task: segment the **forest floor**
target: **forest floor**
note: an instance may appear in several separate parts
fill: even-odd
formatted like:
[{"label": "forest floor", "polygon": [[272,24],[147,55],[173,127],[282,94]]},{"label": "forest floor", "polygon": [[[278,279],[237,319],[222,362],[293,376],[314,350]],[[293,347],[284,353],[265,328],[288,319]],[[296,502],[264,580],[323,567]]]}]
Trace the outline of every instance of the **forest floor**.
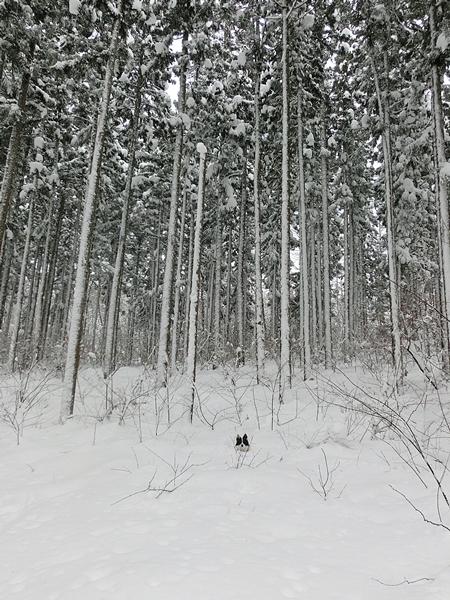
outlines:
[{"label": "forest floor", "polygon": [[[190,400],[190,387],[178,376],[164,393],[152,392],[152,376],[139,368],[119,369],[108,392],[98,371],[93,368],[82,370],[74,418],[59,426],[60,380],[38,373],[3,377],[1,389],[0,454],[0,598],[19,600],[231,600],[235,598],[329,600],[448,600],[450,596],[450,528],[450,513],[433,479],[433,472],[444,487],[450,433],[445,424],[450,402],[450,394],[443,385],[438,392],[425,384],[420,372],[408,377],[400,396],[364,367],[352,367],[340,372],[320,372],[306,382],[297,376],[280,406],[274,365],[272,375],[258,386],[251,368],[199,371],[193,425],[182,414]],[[235,434],[248,433],[252,448],[245,454],[234,451]],[[374,415],[354,411],[361,401],[375,406]],[[114,398],[115,408],[109,416],[105,411],[105,397]],[[405,435],[411,436],[416,448],[407,443]]]}]

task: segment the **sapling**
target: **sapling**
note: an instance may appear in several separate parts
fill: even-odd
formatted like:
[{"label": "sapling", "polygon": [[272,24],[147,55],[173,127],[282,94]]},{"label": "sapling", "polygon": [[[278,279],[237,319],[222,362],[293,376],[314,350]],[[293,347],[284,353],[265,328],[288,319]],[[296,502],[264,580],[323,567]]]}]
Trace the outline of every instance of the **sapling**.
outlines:
[{"label": "sapling", "polygon": [[[0,398],[0,419],[9,425],[15,432],[18,446],[25,426],[30,426],[37,425],[42,416],[42,412],[46,405],[46,398],[50,390],[50,382],[53,377],[53,372],[42,373],[33,369],[21,370],[20,368],[12,378],[12,382],[3,386],[2,396]],[[3,395],[5,391],[9,393]]]},{"label": "sapling", "polygon": [[[340,462],[336,461],[333,467],[330,468],[325,450],[321,448],[324,459],[324,468],[319,463],[318,468],[318,475],[315,481],[299,469],[299,472],[307,478],[314,492],[321,496],[325,501],[330,495],[330,493],[334,491],[334,486],[333,475],[340,466]],[[336,497],[336,499],[340,497],[346,486],[343,487]]]},{"label": "sapling", "polygon": [[187,475],[194,467],[198,467],[206,465],[209,461],[197,464],[190,462],[192,453],[190,453],[183,464],[179,464],[175,455],[173,465],[169,462],[152,450],[146,446],[144,447],[166,465],[170,467],[172,474],[164,483],[159,485],[154,482],[158,472],[157,468],[145,489],[134,492],[114,502],[113,505],[141,493],[156,492],[156,498],[158,498],[164,493],[172,493],[188,482],[193,477],[195,473],[191,473]]}]

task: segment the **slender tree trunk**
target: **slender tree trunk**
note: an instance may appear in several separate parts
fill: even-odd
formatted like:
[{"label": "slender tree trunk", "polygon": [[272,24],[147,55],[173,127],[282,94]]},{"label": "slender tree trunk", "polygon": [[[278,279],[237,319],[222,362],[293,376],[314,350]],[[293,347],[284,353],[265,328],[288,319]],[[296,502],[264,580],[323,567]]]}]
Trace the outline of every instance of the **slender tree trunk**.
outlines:
[{"label": "slender tree trunk", "polygon": [[29,208],[27,226],[27,230],[25,244],[22,258],[21,269],[19,279],[19,283],[14,311],[13,322],[13,327],[8,358],[8,366],[11,371],[14,371],[15,367],[15,362],[20,325],[23,300],[24,295],[25,279],[28,263],[28,259],[31,240],[31,234],[33,226],[34,206],[36,192],[32,192]]},{"label": "slender tree trunk", "polygon": [[[55,185],[53,183],[47,215],[47,224],[42,264],[37,294],[35,310],[35,316],[33,321],[32,334],[32,350],[36,357],[38,357],[38,350],[40,343],[40,339],[44,328],[43,323],[45,296],[45,291],[48,287],[49,263],[53,237],[55,234],[53,226],[53,218],[56,193]],[[59,149],[56,145],[55,154],[55,174],[57,170],[59,155]]]},{"label": "slender tree trunk", "polygon": [[214,285],[214,313],[213,320],[214,342],[214,359],[216,362],[220,362],[220,358],[223,357],[223,332],[221,326],[221,322],[220,318],[221,314],[221,309],[222,269],[222,217],[219,205],[217,212],[216,236],[215,249],[215,262]]},{"label": "slender tree trunk", "polygon": [[264,376],[265,356],[264,322],[263,301],[262,284],[261,251],[260,181],[261,151],[260,101],[260,84],[261,76],[258,68],[255,83],[254,110],[255,114],[254,119],[255,152],[254,155],[254,209],[255,231],[255,322],[256,344],[256,356],[257,378],[258,384],[262,375]]},{"label": "slender tree trunk", "polygon": [[60,419],[62,423],[73,414],[77,376],[80,358],[84,311],[86,303],[90,250],[95,220],[97,188],[100,175],[108,110],[114,72],[114,67],[118,44],[122,9],[122,0],[118,0],[117,11],[112,33],[109,50],[109,58],[106,71],[102,97],[97,124],[97,128],[85,200],[74,295],[72,309],[72,313],[67,350],[64,380],[63,386],[64,390],[61,408]]},{"label": "slender tree trunk", "polygon": [[182,265],[183,261],[184,238],[185,232],[186,207],[187,191],[187,180],[184,187],[183,196],[181,218],[178,249],[177,266],[175,281],[175,285],[174,302],[172,332],[171,353],[171,373],[174,373],[176,369],[178,346],[179,324],[180,302]]},{"label": "slender tree trunk", "polygon": [[158,224],[156,238],[156,243],[153,256],[156,257],[153,263],[153,266],[150,286],[152,291],[149,311],[150,319],[148,332],[147,351],[148,359],[154,368],[155,364],[155,354],[157,325],[157,303],[160,280],[160,266],[161,254],[160,250],[161,236],[162,212],[162,208],[160,205],[158,217]]},{"label": "slender tree trunk", "polygon": [[183,53],[179,82],[180,86],[178,100],[178,113],[180,121],[178,127],[175,144],[172,180],[169,223],[168,227],[167,246],[165,256],[165,264],[161,311],[157,366],[156,371],[156,386],[160,387],[167,385],[167,379],[169,362],[168,355],[168,346],[170,322],[173,275],[173,263],[176,228],[176,223],[183,145],[183,132],[184,128],[181,116],[185,109],[187,55],[186,44],[188,36],[186,31],[183,37]]},{"label": "slender tree trunk", "polygon": [[[48,326],[50,318],[50,312],[52,300],[52,295],[54,287],[57,258],[60,237],[63,218],[65,205],[65,200],[64,195],[60,195],[60,199],[56,224],[51,241],[50,255],[46,283],[43,292],[43,303],[40,334],[37,341],[36,349],[38,362],[43,359],[48,330]],[[59,290],[62,299],[62,287]]]},{"label": "slender tree trunk", "polygon": [[42,266],[42,260],[40,259],[41,249],[39,245],[39,240],[35,240],[34,255],[29,262],[29,266],[27,302],[23,311],[24,315],[23,330],[23,337],[19,357],[20,364],[24,367],[32,363],[35,358],[35,352],[32,346],[32,329],[35,316],[35,311],[36,307],[39,282],[39,276]]},{"label": "slender tree trunk", "polygon": [[[399,318],[399,309],[397,275],[397,265],[395,245],[394,226],[393,197],[392,164],[390,133],[390,119],[387,94],[383,94],[380,85],[378,74],[373,55],[371,55],[372,68],[376,90],[379,110],[380,121],[383,127],[382,134],[382,143],[384,163],[385,183],[385,194],[387,225],[387,241],[391,318],[392,335],[393,345],[393,360],[395,375],[397,383],[401,384],[402,380],[402,359],[401,340]],[[384,55],[384,66],[386,78],[388,75],[387,54],[385,50]]]},{"label": "slender tree trunk", "polygon": [[[58,328],[57,329],[57,339],[62,342],[66,337],[67,330],[69,325],[69,317],[73,283],[77,249],[77,240],[74,238],[70,261],[68,268],[68,272],[64,279],[65,286],[64,309],[61,316],[61,320]],[[74,236],[77,236],[78,231],[76,231]],[[78,222],[78,217],[75,221]]]},{"label": "slender tree trunk", "polygon": [[135,266],[133,276],[133,281],[131,297],[132,298],[129,306],[126,349],[125,355],[127,364],[132,364],[133,360],[134,346],[134,332],[136,320],[136,311],[137,313],[136,298],[138,297],[139,283],[139,272],[141,261],[141,250],[142,240],[137,237],[136,244]]},{"label": "slender tree trunk", "polygon": [[317,304],[317,297],[316,292],[317,288],[316,283],[316,261],[315,238],[315,228],[312,222],[309,228],[309,234],[308,253],[310,258],[309,263],[309,278],[311,283],[310,290],[311,321],[311,343],[313,351],[317,353],[318,343],[318,327]]},{"label": "slender tree trunk", "polygon": [[316,234],[315,247],[315,279],[317,310],[317,348],[321,351],[324,346],[324,322],[323,299],[323,271],[322,267],[323,263],[323,248],[319,239],[319,225],[317,225],[315,233]]},{"label": "slender tree trunk", "polygon": [[290,277],[289,273],[290,265],[290,208],[289,171],[289,75],[288,52],[288,14],[286,2],[282,7],[283,36],[282,45],[283,50],[282,65],[282,77],[283,81],[282,92],[282,190],[281,225],[281,255],[280,259],[281,297],[280,359],[280,387],[279,400],[283,403],[283,394],[286,387],[290,387],[291,383],[290,329]]},{"label": "slender tree trunk", "polygon": [[2,250],[2,267],[0,291],[0,329],[3,329],[3,321],[5,312],[5,308],[8,291],[11,268],[12,257],[13,253],[13,243],[6,234]]},{"label": "slender tree trunk", "polygon": [[193,206],[190,212],[189,233],[188,272],[187,273],[185,291],[185,307],[184,311],[185,315],[185,321],[183,341],[183,345],[184,359],[186,360],[188,352],[189,332],[189,324],[188,320],[189,316],[192,279],[193,251],[194,253],[194,217]]},{"label": "slender tree trunk", "polygon": [[343,353],[344,361],[347,361],[349,352],[350,339],[350,260],[349,253],[350,255],[349,242],[349,226],[348,201],[345,197],[344,212],[344,221],[343,225],[344,233],[344,287],[343,310],[343,325],[344,329],[343,342]]},{"label": "slender tree trunk", "polygon": [[141,61],[139,61],[138,68],[138,73],[135,94],[135,101],[132,127],[129,150],[130,161],[128,167],[127,177],[123,197],[122,213],[115,264],[108,309],[106,331],[105,351],[104,362],[103,375],[105,379],[110,376],[115,367],[115,353],[118,319],[120,308],[120,295],[122,281],[129,213],[129,209],[132,193],[132,183],[134,174],[135,158],[140,116],[143,79],[141,71]]},{"label": "slender tree trunk", "polygon": [[190,421],[192,424],[195,400],[196,362],[197,349],[198,321],[199,288],[200,268],[201,238],[203,206],[204,188],[204,180],[206,156],[206,148],[202,143],[198,143],[197,149],[200,154],[198,193],[193,252],[192,281],[190,296],[189,321],[189,339],[186,366],[186,373],[191,386],[191,402],[189,414]]},{"label": "slender tree trunk", "polygon": [[327,150],[326,145],[325,122],[325,107],[323,107],[321,130],[321,178],[322,200],[322,210],[323,262],[323,301],[325,338],[324,355],[325,368],[331,367],[332,355],[331,322],[331,303],[330,280],[330,254],[328,200]]},{"label": "slender tree trunk", "polygon": [[[273,265],[272,282],[272,295],[271,318],[271,324],[272,338],[273,342],[276,342],[276,346],[278,346],[280,341],[279,331],[280,327],[279,318],[279,280],[277,275],[279,270],[279,266],[278,261]],[[272,345],[272,351],[278,355],[278,350]]]},{"label": "slender tree trunk", "polygon": [[[447,180],[443,172],[443,168],[446,161],[446,155],[442,99],[442,71],[436,59],[432,63],[432,99],[433,119],[436,153],[436,171],[437,195],[439,207],[439,229],[440,253],[442,265],[443,281],[442,290],[444,314],[444,333],[446,340],[444,347],[448,349],[449,345],[450,294],[450,242],[448,196]],[[436,0],[430,0],[429,16],[431,39],[431,52],[436,53],[437,30],[436,23]],[[444,360],[444,366],[448,371],[450,357],[446,356]]]},{"label": "slender tree trunk", "polygon": [[232,228],[230,225],[228,232],[228,241],[227,264],[227,287],[225,308],[224,325],[225,334],[224,337],[224,342],[225,344],[230,340],[230,336],[231,332],[230,329],[231,297],[231,284],[232,262]]},{"label": "slender tree trunk", "polygon": [[301,283],[300,300],[300,310],[302,313],[302,330],[301,334],[303,346],[303,353],[304,361],[303,368],[305,381],[311,366],[310,320],[309,299],[309,279],[307,249],[306,199],[304,170],[303,147],[303,129],[302,106],[302,91],[299,83],[297,96],[298,118],[298,149],[299,171],[299,202],[300,256]]},{"label": "slender tree trunk", "polygon": [[[355,238],[354,213],[353,199],[351,199],[347,205],[347,222],[348,254],[348,312],[347,316],[348,320],[348,335],[349,351],[352,359],[353,357],[353,346],[355,338],[359,337],[361,332],[361,324],[363,321],[363,306],[359,301],[359,297],[361,293],[361,287],[362,283],[358,273],[358,265],[361,271],[363,267],[363,257],[362,253],[356,256],[356,250],[355,245],[357,242],[357,238]],[[360,260],[357,264],[356,257]]]},{"label": "slender tree trunk", "polygon": [[237,365],[241,365],[245,364],[245,348],[244,333],[245,327],[244,282],[244,245],[246,222],[247,188],[247,157],[246,142],[244,142],[243,165],[241,188],[241,201],[239,217],[239,235],[238,246],[237,269],[236,304],[236,320],[238,344],[237,357]]}]

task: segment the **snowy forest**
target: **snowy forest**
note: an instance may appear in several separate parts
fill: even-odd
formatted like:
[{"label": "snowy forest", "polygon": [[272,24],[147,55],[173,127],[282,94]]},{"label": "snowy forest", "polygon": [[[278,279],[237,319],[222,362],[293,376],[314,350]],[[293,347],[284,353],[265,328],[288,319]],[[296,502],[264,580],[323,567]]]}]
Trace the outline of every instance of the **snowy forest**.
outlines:
[{"label": "snowy forest", "polygon": [[17,600],[165,600],[172,598],[211,600],[298,598],[304,600],[447,600],[450,596],[450,82],[450,0],[0,0],[0,539],[0,596]]},{"label": "snowy forest", "polygon": [[406,353],[426,369],[429,361],[448,372],[450,299],[450,250],[448,204],[450,96],[448,74],[450,50],[450,10],[445,1],[282,2],[191,0],[97,2],[74,0],[64,4],[7,0],[1,3],[0,106],[2,117],[0,164],[2,172],[0,227],[1,251],[0,321],[2,362],[12,370],[44,362],[62,369],[68,398],[64,414],[71,414],[78,366],[87,362],[101,365],[106,378],[120,365],[151,364],[162,387],[173,372],[183,368],[192,376],[197,365],[253,362],[261,373],[267,358],[277,360],[283,389],[290,382],[292,370],[346,363],[370,351],[384,364],[392,363],[396,378],[401,381]]}]

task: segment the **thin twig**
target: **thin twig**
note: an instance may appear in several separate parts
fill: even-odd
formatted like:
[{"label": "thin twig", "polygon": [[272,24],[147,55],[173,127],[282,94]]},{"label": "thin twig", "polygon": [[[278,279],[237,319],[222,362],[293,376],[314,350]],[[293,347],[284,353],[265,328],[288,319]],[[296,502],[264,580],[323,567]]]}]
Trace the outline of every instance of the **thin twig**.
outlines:
[{"label": "thin twig", "polygon": [[416,512],[420,514],[423,520],[427,523],[433,525],[437,527],[441,527],[445,529],[450,532],[450,527],[449,527],[442,523],[437,523],[425,517],[424,513],[413,504],[407,497],[407,496],[395,488],[391,485],[390,484],[391,489],[392,489],[397,493],[403,497],[407,502]]},{"label": "thin twig", "polygon": [[424,578],[418,578],[420,579],[410,581],[405,578],[403,582],[393,584],[389,584],[375,578],[371,578],[375,581],[385,586],[392,587],[397,587],[405,584],[405,583],[410,585],[413,584],[423,581],[433,581],[436,579],[432,578],[422,577]]}]

